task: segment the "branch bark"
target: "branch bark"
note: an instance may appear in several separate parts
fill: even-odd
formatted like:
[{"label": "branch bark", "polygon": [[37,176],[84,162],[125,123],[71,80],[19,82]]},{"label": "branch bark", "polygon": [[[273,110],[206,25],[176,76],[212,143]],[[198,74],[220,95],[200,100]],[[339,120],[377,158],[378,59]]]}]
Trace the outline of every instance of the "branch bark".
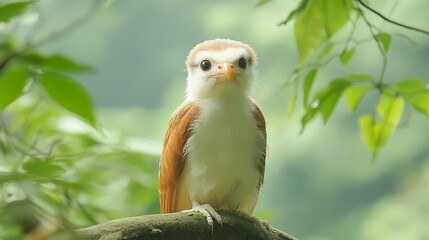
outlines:
[{"label": "branch bark", "polygon": [[201,214],[197,212],[181,212],[169,214],[165,214],[149,215],[119,219],[78,230],[78,234],[85,240],[119,240],[121,239],[134,240],[142,239],[147,240],[156,240],[160,239],[167,240],[171,239],[178,240],[187,240],[191,239],[196,240],[205,240],[209,239],[216,240],[247,240],[251,239],[260,240],[268,239],[275,240],[298,240],[284,232],[274,228],[260,224],[255,224],[258,220],[254,219],[252,220],[247,216],[235,212],[225,211],[219,211],[223,221],[222,226],[215,222],[213,232],[208,225],[205,217]]}]

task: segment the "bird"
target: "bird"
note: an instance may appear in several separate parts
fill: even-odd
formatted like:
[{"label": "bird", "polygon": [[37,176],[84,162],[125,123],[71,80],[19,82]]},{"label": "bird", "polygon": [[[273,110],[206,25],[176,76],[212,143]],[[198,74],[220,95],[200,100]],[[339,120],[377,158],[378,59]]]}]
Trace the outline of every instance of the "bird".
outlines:
[{"label": "bird", "polygon": [[199,211],[207,218],[208,225],[213,229],[214,220],[222,225],[222,220],[217,211],[222,210],[229,210],[241,212],[251,216],[259,197],[264,178],[267,139],[265,118],[258,104],[249,95],[257,79],[257,57],[255,51],[248,45],[239,41],[219,38],[212,40],[206,40],[192,48],[185,61],[187,72],[185,98],[183,102],[173,113],[168,123],[164,137],[159,169],[159,176],[158,187],[161,213],[170,213],[184,211]]}]

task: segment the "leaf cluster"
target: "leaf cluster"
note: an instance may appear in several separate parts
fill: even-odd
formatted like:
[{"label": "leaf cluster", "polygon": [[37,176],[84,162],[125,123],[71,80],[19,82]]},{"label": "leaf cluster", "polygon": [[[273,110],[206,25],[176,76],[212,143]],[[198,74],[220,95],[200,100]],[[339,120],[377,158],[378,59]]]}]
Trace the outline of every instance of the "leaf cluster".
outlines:
[{"label": "leaf cluster", "polygon": [[[294,28],[296,44],[299,55],[299,64],[291,76],[286,82],[285,86],[295,85],[297,90],[288,103],[289,113],[296,103],[298,94],[302,96],[302,102],[305,112],[301,119],[302,132],[316,116],[320,115],[326,124],[340,99],[344,99],[346,105],[351,112],[355,112],[364,98],[373,98],[368,96],[377,96],[373,106],[373,112],[362,113],[359,117],[360,134],[363,142],[373,154],[373,159],[391,136],[397,127],[403,114],[405,105],[411,106],[414,110],[422,113],[429,117],[429,90],[424,80],[409,77],[389,84],[384,77],[393,35],[374,25],[366,16],[366,9],[391,23],[410,30],[416,29],[396,22],[389,19],[359,0],[301,0],[297,6],[280,25],[286,25],[294,20]],[[344,76],[339,76],[331,79],[327,85],[317,90],[312,89],[316,80],[323,81],[317,76],[324,66],[336,59],[347,69],[347,68],[355,53],[360,50],[361,43],[372,42],[379,48],[379,54],[383,60],[380,64],[380,76],[376,77],[362,73],[351,72]],[[368,40],[357,40],[355,31],[359,22],[363,23],[367,28]],[[335,40],[338,35],[347,36],[345,40],[341,41]],[[269,1],[260,1],[261,5]],[[399,33],[398,37],[406,37]],[[335,48],[341,50],[335,52]],[[426,32],[418,29],[422,33]]]},{"label": "leaf cluster", "polygon": [[[38,44],[21,40],[11,32],[0,32],[0,239],[20,238],[24,231],[29,231],[46,219],[61,228],[68,229],[95,224],[108,219],[136,213],[126,212],[133,208],[142,211],[154,211],[157,192],[153,181],[156,165],[151,155],[128,148],[119,136],[100,126],[95,116],[93,103],[88,93],[77,79],[80,75],[93,71],[90,66],[60,54],[47,55],[37,51]],[[0,23],[7,25],[12,29],[15,21],[34,10],[35,1],[23,1],[0,5]],[[106,195],[117,194],[109,200],[105,200]],[[122,183],[121,189],[112,185]]]}]

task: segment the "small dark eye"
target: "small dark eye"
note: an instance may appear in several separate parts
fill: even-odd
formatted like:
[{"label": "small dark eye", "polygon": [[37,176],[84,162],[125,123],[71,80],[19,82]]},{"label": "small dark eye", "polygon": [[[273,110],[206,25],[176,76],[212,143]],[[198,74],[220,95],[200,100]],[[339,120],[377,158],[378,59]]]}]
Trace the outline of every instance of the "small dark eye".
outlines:
[{"label": "small dark eye", "polygon": [[203,71],[207,71],[211,69],[211,62],[208,60],[203,60],[202,62],[201,60],[200,67]]},{"label": "small dark eye", "polygon": [[241,57],[238,62],[239,67],[242,69],[246,69],[247,65],[247,59],[243,57]]}]

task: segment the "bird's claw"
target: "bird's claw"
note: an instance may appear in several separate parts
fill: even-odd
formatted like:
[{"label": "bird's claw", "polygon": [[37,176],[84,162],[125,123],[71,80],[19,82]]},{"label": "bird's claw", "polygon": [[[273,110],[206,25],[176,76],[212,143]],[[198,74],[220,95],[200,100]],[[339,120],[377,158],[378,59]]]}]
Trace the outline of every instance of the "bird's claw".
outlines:
[{"label": "bird's claw", "polygon": [[218,224],[222,225],[222,219],[221,217],[215,210],[211,205],[207,204],[199,205],[201,204],[194,204],[193,208],[192,209],[181,211],[184,212],[189,212],[196,211],[201,213],[206,217],[207,221],[208,224],[211,229],[212,234],[213,232],[214,226],[214,222],[215,220]]}]

